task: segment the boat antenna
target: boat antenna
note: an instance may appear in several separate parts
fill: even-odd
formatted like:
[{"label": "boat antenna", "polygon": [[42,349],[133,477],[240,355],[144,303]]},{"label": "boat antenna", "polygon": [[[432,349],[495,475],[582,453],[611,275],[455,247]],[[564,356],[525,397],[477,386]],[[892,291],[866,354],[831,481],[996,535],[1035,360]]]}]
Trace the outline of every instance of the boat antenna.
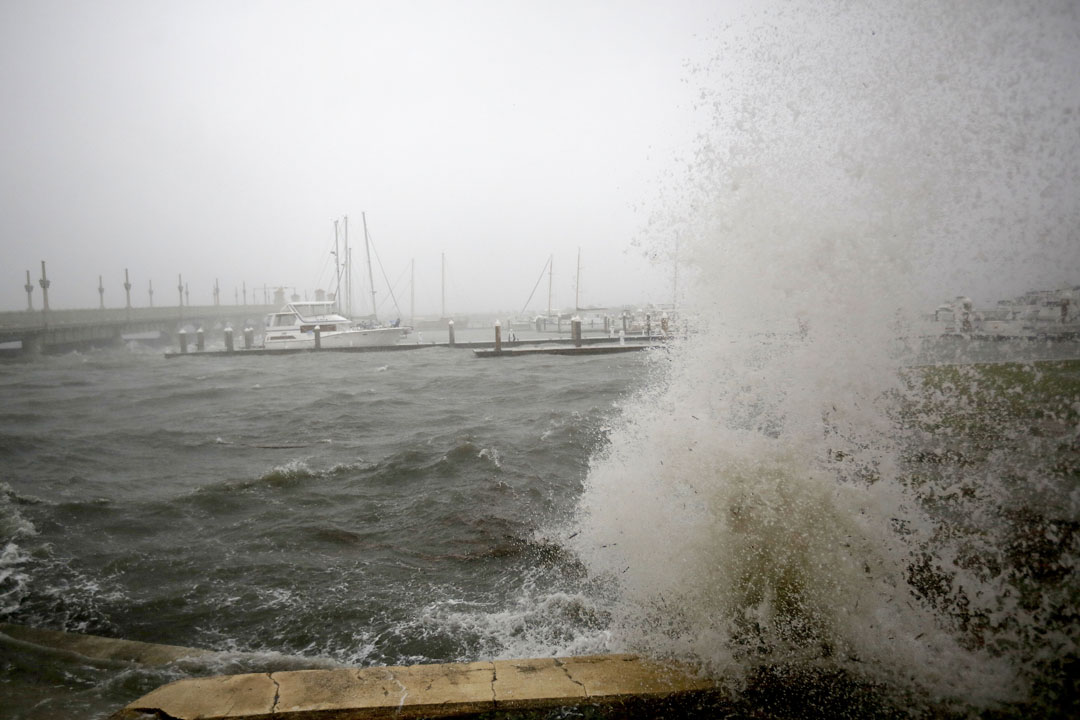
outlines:
[{"label": "boat antenna", "polygon": [[377,323],[376,292],[373,282],[372,267],[370,253],[370,246],[368,237],[368,233],[366,221],[366,213],[362,212],[362,220],[364,232],[365,246],[369,279],[369,284],[371,288],[372,300],[372,318]]}]

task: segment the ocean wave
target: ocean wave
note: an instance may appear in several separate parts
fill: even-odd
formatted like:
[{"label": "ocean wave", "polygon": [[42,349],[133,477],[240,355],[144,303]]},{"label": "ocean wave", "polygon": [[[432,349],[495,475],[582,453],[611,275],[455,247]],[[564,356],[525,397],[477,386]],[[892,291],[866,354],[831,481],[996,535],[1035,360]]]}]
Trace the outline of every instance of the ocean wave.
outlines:
[{"label": "ocean wave", "polygon": [[37,531],[32,522],[26,519],[18,509],[18,505],[28,505],[39,504],[40,501],[18,495],[7,483],[0,482],[0,541],[6,542],[23,537],[36,535]]},{"label": "ocean wave", "polygon": [[8,616],[18,609],[26,592],[30,577],[25,567],[30,559],[29,555],[14,542],[7,542],[0,552],[0,617]]},{"label": "ocean wave", "polygon": [[527,588],[519,597],[510,600],[507,605],[495,608],[479,603],[451,599],[434,602],[423,608],[416,619],[397,631],[412,636],[451,636],[464,647],[458,660],[503,659],[595,654],[620,651],[607,628],[609,621],[609,612],[595,597],[582,593],[563,591],[545,592]]}]

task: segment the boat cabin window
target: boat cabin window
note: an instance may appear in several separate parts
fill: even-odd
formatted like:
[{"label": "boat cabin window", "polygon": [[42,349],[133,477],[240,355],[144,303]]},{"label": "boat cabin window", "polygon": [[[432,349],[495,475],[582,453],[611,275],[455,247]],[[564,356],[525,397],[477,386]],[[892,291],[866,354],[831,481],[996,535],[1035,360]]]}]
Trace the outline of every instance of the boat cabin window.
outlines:
[{"label": "boat cabin window", "polygon": [[299,318],[292,314],[279,314],[274,316],[274,320],[273,327],[293,326],[299,323]]}]

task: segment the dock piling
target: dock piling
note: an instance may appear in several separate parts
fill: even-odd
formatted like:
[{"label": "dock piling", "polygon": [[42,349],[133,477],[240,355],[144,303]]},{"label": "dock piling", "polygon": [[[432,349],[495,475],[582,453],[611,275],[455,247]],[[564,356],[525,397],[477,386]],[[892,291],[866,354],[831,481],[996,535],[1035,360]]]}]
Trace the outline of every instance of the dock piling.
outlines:
[{"label": "dock piling", "polygon": [[581,319],[576,316],[571,321],[571,333],[573,341],[576,347],[581,347],[582,343],[582,336]]},{"label": "dock piling", "polygon": [[452,319],[448,321],[449,346],[455,346],[455,329],[454,320]]},{"label": "dock piling", "polygon": [[494,349],[496,353],[502,353],[502,344],[501,325],[500,321],[496,320],[494,326],[495,334]]},{"label": "dock piling", "polygon": [[200,325],[196,332],[196,347],[197,351],[202,352],[205,350],[205,341],[204,330]]},{"label": "dock piling", "polygon": [[233,329],[230,327],[226,327],[224,330],[224,335],[226,351],[231,354],[234,350]]},{"label": "dock piling", "polygon": [[186,330],[181,329],[178,334],[180,345],[180,352],[185,355],[188,351],[188,342]]},{"label": "dock piling", "polygon": [[251,349],[253,345],[254,333],[253,328],[249,327],[245,327],[243,331],[244,339],[244,345],[245,349]]},{"label": "dock piling", "polygon": [[321,326],[317,325],[313,328],[314,336],[314,350],[321,350]]}]

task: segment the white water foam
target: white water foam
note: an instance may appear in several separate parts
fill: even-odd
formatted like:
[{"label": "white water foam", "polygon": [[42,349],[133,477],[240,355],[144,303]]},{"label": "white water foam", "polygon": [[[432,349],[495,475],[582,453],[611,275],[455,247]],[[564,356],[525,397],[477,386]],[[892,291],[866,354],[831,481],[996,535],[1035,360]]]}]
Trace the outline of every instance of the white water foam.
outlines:
[{"label": "white water foam", "polygon": [[[972,285],[988,292],[1005,279],[1026,288],[1055,283],[1080,267],[1077,204],[1080,102],[1076,72],[1078,15],[1075,3],[892,3],[788,5],[720,34],[718,55],[695,72],[707,123],[688,178],[675,184],[650,229],[655,255],[669,254],[672,237],[695,280],[686,293],[696,334],[672,350],[666,377],[628,404],[604,451],[593,460],[571,545],[593,576],[614,587],[610,646],[700,662],[717,675],[736,676],[762,662],[822,662],[977,705],[1024,696],[1023,680],[1009,657],[965,646],[950,618],[929,607],[907,583],[911,562],[938,526],[921,512],[918,499],[900,479],[894,398],[901,392],[897,338],[920,312]],[[1002,613],[1001,588],[941,557],[980,601]]]}]

